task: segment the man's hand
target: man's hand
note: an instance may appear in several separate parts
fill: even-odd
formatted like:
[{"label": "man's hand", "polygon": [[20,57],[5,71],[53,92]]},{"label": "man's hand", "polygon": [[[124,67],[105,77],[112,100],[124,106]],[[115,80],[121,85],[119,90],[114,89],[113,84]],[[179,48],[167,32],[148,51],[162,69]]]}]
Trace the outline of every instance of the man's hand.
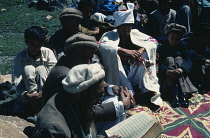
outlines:
[{"label": "man's hand", "polygon": [[205,63],[206,63],[210,64],[210,60],[208,59],[206,59]]},{"label": "man's hand", "polygon": [[35,102],[39,100],[40,100],[40,99],[42,96],[42,92],[37,92],[39,93],[30,93],[32,94],[28,93],[26,94],[25,97],[27,101],[31,102]]},{"label": "man's hand", "polygon": [[99,27],[95,27],[94,31],[97,33],[101,32],[100,31]]},{"label": "man's hand", "polygon": [[183,69],[179,68],[175,70],[177,71],[177,72],[181,74],[183,73]]},{"label": "man's hand", "polygon": [[118,50],[118,54],[119,54],[131,57],[135,58],[139,56],[139,52],[138,54],[137,50],[130,50],[123,48],[119,48]]},{"label": "man's hand", "polygon": [[109,137],[107,138],[121,138],[121,135],[114,135]]},{"label": "man's hand", "polygon": [[132,106],[136,105],[136,103],[135,99],[131,93],[129,91],[130,97],[130,105],[134,105]]},{"label": "man's hand", "polygon": [[131,99],[130,94],[126,86],[124,90],[122,86],[120,86],[120,98],[124,106],[124,110],[126,110],[130,109]]},{"label": "man's hand", "polygon": [[[120,88],[119,87],[115,85],[115,86],[112,87],[113,93],[118,96],[120,97]],[[135,105],[136,104],[135,99],[132,94],[128,91],[128,92],[130,95],[130,105]]]},{"label": "man's hand", "polygon": [[128,50],[127,48],[125,55],[128,56],[135,58],[139,57],[139,53],[140,54],[137,50]]},{"label": "man's hand", "polygon": [[137,53],[139,54],[139,58],[145,50],[145,48],[139,48],[141,49],[137,50]]}]

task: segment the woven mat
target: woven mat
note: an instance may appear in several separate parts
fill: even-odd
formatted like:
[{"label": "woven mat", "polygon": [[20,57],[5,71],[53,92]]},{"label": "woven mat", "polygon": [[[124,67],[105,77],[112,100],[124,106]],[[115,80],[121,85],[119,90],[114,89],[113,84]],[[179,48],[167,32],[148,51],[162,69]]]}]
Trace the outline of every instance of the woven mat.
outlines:
[{"label": "woven mat", "polygon": [[208,93],[203,95],[196,93],[194,93],[192,98],[190,100],[190,104],[188,108],[184,108],[180,107],[176,108],[172,108],[170,104],[169,103],[164,101],[164,105],[159,112],[155,113],[150,110],[149,108],[141,106],[138,106],[129,110],[130,113],[133,114],[143,111],[147,112],[160,121],[160,122],[163,126],[165,130],[164,131],[161,135],[160,137],[163,138],[176,138],[174,137],[183,138],[209,138],[210,136],[210,92]]}]

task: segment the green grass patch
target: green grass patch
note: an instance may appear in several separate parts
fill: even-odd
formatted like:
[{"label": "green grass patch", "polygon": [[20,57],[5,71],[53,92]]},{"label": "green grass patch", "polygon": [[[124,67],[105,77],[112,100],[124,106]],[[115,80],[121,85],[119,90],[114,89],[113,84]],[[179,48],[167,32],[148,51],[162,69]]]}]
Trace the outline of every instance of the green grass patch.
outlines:
[{"label": "green grass patch", "polygon": [[4,75],[5,74],[13,74],[13,61],[9,61],[9,62],[5,64],[1,64],[0,67],[0,73]]},{"label": "green grass patch", "polygon": [[27,0],[0,0],[0,8],[3,8],[11,6],[15,6],[20,4],[27,3]]},{"label": "green grass patch", "polygon": [[26,46],[24,42],[23,34],[21,33],[12,33],[10,34],[4,34],[0,35],[0,50],[1,56],[15,56],[20,51],[25,48],[26,48]]},{"label": "green grass patch", "polygon": [[[26,47],[26,45],[24,41],[24,30],[32,26],[40,26],[44,25],[49,32],[49,36],[53,34],[56,30],[60,29],[61,27],[60,23],[58,19],[58,16],[61,11],[55,11],[51,12],[47,11],[40,11],[33,8],[28,8],[28,2],[25,0],[0,0],[0,59],[0,60],[4,59],[1,56],[14,56]],[[3,74],[8,73],[12,73],[13,71],[13,60],[9,60],[6,62],[0,62],[0,72]],[[46,17],[49,15],[53,17],[49,21]]]}]

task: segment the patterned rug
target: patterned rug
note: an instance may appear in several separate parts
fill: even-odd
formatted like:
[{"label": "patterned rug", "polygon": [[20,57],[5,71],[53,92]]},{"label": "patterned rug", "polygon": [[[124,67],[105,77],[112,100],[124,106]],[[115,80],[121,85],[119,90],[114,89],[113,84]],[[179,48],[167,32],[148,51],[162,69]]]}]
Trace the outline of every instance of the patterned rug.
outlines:
[{"label": "patterned rug", "polygon": [[163,133],[159,136],[162,138],[210,138],[210,92],[208,93],[203,95],[196,93],[194,93],[192,98],[190,100],[190,104],[188,108],[184,108],[180,107],[176,108],[172,108],[170,104],[164,101],[164,105],[161,109],[161,110],[156,113],[152,112],[149,108],[141,106],[138,106],[134,108],[130,109],[129,113],[134,114],[143,111],[147,112],[160,121],[164,128],[164,129]]}]

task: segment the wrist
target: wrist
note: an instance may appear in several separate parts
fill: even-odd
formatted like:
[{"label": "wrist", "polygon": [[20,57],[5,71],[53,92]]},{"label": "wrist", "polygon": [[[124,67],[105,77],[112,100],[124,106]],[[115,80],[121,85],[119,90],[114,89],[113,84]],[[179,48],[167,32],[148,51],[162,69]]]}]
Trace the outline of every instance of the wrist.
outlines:
[{"label": "wrist", "polygon": [[23,92],[22,94],[22,98],[25,99],[26,99],[26,94],[28,94],[27,90],[26,92]]},{"label": "wrist", "polygon": [[145,48],[140,48],[139,50],[143,52],[145,52]]},{"label": "wrist", "polygon": [[121,48],[119,48],[118,51],[119,54],[126,54],[127,49]]}]

